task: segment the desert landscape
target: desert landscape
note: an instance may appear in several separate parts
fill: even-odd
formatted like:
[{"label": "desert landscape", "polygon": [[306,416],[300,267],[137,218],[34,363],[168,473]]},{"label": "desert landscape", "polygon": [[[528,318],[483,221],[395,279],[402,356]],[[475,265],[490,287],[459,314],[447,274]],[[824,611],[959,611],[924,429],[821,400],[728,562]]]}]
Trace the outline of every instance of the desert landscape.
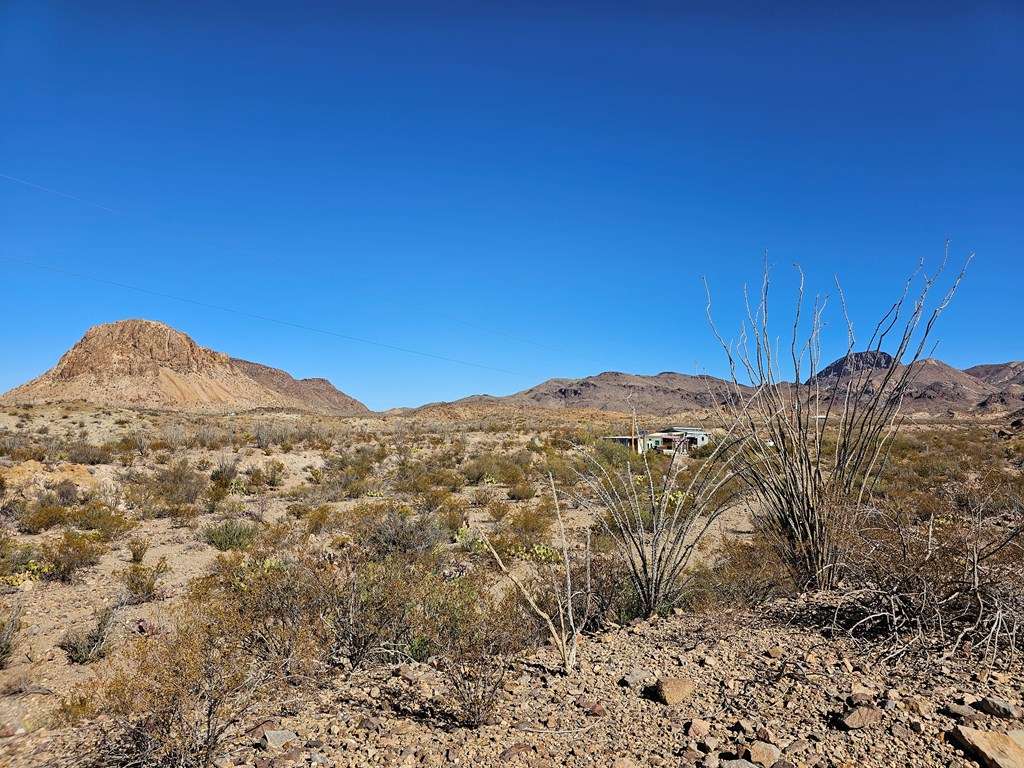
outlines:
[{"label": "desert landscape", "polygon": [[[870,501],[828,517],[837,578],[816,580],[785,557],[736,462],[751,461],[751,443],[727,456],[737,398],[755,400],[754,388],[707,377],[607,373],[584,380],[556,380],[505,398],[480,397],[377,414],[322,380],[296,380],[282,371],[213,352],[161,322],[128,320],[90,329],[52,370],[0,397],[0,480],[4,529],[0,545],[0,752],[8,765],[570,765],[659,766],[1022,765],[1020,640],[1024,363],[955,370],[933,359],[896,367],[888,355],[856,354],[821,369],[815,387],[874,394],[879,373],[909,370],[902,406],[907,421],[892,441]],[[601,437],[647,433],[676,423],[707,428],[713,439],[705,449],[638,452]],[[776,394],[799,398],[800,386],[784,383]],[[729,476],[704,474],[722,463]]]},{"label": "desert landscape", "polygon": [[1024,3],[1013,0],[932,3],[550,2],[437,0],[182,2],[0,0],[0,768],[1024,768],[1024,349],[1020,332],[1024,255]]}]

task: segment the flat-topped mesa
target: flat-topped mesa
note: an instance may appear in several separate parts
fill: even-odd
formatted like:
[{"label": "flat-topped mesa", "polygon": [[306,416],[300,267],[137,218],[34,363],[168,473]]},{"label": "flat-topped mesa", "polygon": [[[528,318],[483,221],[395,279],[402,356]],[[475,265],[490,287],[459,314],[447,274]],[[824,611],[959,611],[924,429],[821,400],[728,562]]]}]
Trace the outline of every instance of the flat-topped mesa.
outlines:
[{"label": "flat-topped mesa", "polygon": [[67,380],[86,375],[93,375],[99,381],[123,377],[157,378],[163,368],[179,374],[210,374],[231,365],[228,355],[199,346],[189,336],[162,323],[143,319],[130,319],[93,327],[62,357],[51,373],[54,379]]}]

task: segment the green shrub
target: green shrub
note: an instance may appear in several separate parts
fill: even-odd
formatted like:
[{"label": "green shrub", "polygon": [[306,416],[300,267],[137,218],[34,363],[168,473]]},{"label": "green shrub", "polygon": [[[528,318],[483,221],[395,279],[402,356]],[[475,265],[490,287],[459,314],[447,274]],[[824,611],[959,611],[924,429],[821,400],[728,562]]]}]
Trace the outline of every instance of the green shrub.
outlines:
[{"label": "green shrub", "polygon": [[131,557],[131,562],[138,564],[143,562],[145,555],[148,551],[151,545],[151,541],[149,538],[133,537],[128,540],[127,544]]},{"label": "green shrub", "polygon": [[160,578],[169,571],[165,558],[161,557],[155,566],[145,566],[138,564],[133,564],[119,574],[124,587],[123,602],[129,605],[136,605],[152,601],[157,597]]},{"label": "green shrub", "polygon": [[48,577],[67,583],[72,582],[80,569],[96,565],[108,547],[93,534],[67,530],[59,538],[49,540],[42,545],[41,550],[44,560],[50,567]]},{"label": "green shrub", "polygon": [[69,629],[58,643],[58,647],[65,651],[70,662],[76,664],[88,664],[105,657],[111,649],[114,640],[115,624],[115,614],[112,608],[105,608],[95,612],[95,626],[85,632]]},{"label": "green shrub", "polygon": [[6,668],[17,646],[18,640],[17,636],[21,628],[21,620],[23,609],[20,603],[15,603],[4,607],[0,614],[0,669]]},{"label": "green shrub", "polygon": [[35,534],[63,524],[67,521],[69,512],[67,508],[53,505],[39,506],[34,505],[24,510],[18,519],[18,528],[22,533]]},{"label": "green shrub", "polygon": [[236,520],[227,520],[221,523],[208,526],[204,531],[205,541],[220,551],[237,550],[245,550],[255,541],[259,534],[258,528],[254,525]]}]

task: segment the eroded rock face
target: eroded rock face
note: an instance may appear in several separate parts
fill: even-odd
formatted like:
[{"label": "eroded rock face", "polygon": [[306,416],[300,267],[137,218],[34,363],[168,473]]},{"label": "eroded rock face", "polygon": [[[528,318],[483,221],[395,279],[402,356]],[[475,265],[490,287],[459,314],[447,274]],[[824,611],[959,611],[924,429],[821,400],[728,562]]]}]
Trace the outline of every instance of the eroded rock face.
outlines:
[{"label": "eroded rock face", "polygon": [[64,355],[52,371],[53,379],[66,380],[90,374],[101,380],[127,376],[134,377],[157,377],[161,367],[180,374],[208,372],[231,364],[227,355],[199,346],[189,336],[162,323],[140,319],[132,319],[93,327]]},{"label": "eroded rock face", "polygon": [[189,336],[162,323],[139,319],[133,319],[93,327],[64,355],[53,369],[4,395],[1,401],[6,404],[82,401],[103,405],[154,408],[182,407],[197,411],[237,411],[259,408],[326,410],[356,414],[369,413],[365,406],[336,389],[324,379],[297,381],[285,372],[258,364],[234,360],[227,355],[198,345]]}]

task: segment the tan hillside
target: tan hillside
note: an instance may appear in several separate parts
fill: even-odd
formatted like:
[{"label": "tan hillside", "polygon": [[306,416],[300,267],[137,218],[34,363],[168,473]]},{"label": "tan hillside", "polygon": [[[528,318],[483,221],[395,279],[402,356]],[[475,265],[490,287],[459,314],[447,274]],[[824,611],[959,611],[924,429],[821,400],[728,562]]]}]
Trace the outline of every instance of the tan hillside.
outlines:
[{"label": "tan hillside", "polygon": [[710,409],[729,401],[733,395],[733,387],[725,381],[711,377],[665,372],[652,376],[637,375],[617,372],[605,372],[595,376],[578,379],[551,379],[531,388],[503,398],[480,395],[458,401],[460,403],[485,403],[497,400],[517,405],[554,409],[583,409],[627,413],[634,409],[639,413],[658,415],[669,415]]},{"label": "tan hillside", "polygon": [[284,371],[261,364],[236,358],[231,358],[231,363],[242,370],[247,376],[264,386],[280,394],[312,405],[316,405],[342,412],[356,414],[367,414],[371,411],[362,403],[335,388],[329,380],[322,378],[314,378],[296,379]]},{"label": "tan hillside", "polygon": [[[139,319],[132,319],[93,327],[64,355],[53,369],[1,396],[0,404],[18,404],[75,401],[106,405],[154,408],[183,408],[195,411],[236,411],[260,408],[318,409],[324,407],[326,397],[306,401],[300,386],[294,393],[279,391],[254,377],[224,354],[198,345],[189,336],[162,323]],[[339,397],[354,404],[349,410],[365,407],[337,391]],[[279,375],[297,383],[283,372]]]}]

